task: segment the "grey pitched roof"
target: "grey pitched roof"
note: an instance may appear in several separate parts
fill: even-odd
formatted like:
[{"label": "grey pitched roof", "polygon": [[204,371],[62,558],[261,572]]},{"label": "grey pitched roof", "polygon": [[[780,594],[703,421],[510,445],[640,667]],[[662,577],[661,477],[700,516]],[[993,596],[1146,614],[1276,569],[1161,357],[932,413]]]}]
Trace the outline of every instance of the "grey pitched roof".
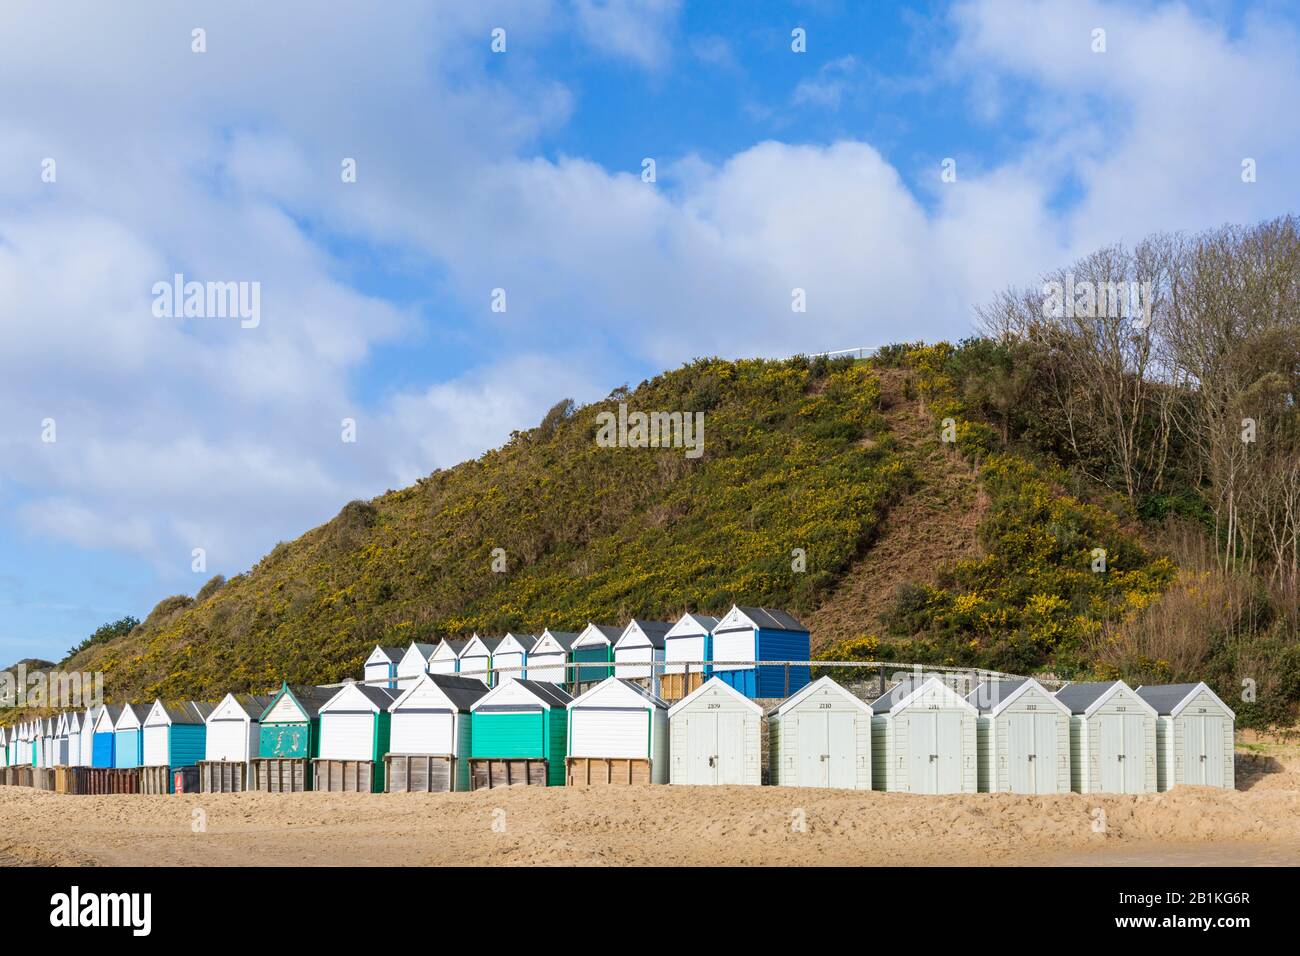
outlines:
[{"label": "grey pitched roof", "polygon": [[789,613],[784,610],[742,606],[737,605],[738,609],[762,628],[802,632],[809,630]]},{"label": "grey pitched roof", "polygon": [[593,627],[605,636],[611,645],[621,635],[623,628],[611,625],[596,624],[592,623],[588,627]]},{"label": "grey pitched roof", "polygon": [[473,704],[488,692],[487,686],[481,681],[475,678],[446,674],[430,674],[429,678],[456,706],[460,711],[468,711]]},{"label": "grey pitched roof", "polygon": [[[399,662],[406,650],[406,648],[379,646],[377,649],[393,663]],[[373,648],[371,654],[367,656],[367,661],[374,652]]]},{"label": "grey pitched roof", "polygon": [[1026,682],[1025,677],[1016,679],[995,679],[982,682],[966,696],[967,702],[977,707],[981,713],[989,713]]},{"label": "grey pitched roof", "polygon": [[511,632],[509,636],[519,643],[522,648],[526,651],[530,651],[536,644],[539,638],[535,635],[527,634],[518,634]]},{"label": "grey pitched roof", "polygon": [[873,713],[888,713],[894,705],[898,703],[921,686],[929,678],[923,677],[909,676],[872,702],[871,706]]},{"label": "grey pitched roof", "polygon": [[526,680],[519,680],[518,683],[526,688],[536,696],[560,708],[566,708],[568,703],[574,698],[554,683]]},{"label": "grey pitched roof", "polygon": [[704,615],[692,613],[686,614],[704,629],[710,632],[716,627],[719,622],[720,618]]},{"label": "grey pitched roof", "polygon": [[571,650],[573,643],[579,636],[577,632],[570,632],[554,631],[547,629],[545,633],[555,639],[565,651]]},{"label": "grey pitched roof", "polygon": [[391,704],[400,696],[400,692],[386,688],[369,686],[360,683],[352,685],[381,710],[386,711]]},{"label": "grey pitched roof", "polygon": [[1118,681],[1104,681],[1100,682],[1085,682],[1068,684],[1056,692],[1055,696],[1059,701],[1067,706],[1072,714],[1083,714],[1097,700],[1113,687]]},{"label": "grey pitched roof", "polygon": [[1184,683],[1182,684],[1144,685],[1136,689],[1135,693],[1153,708],[1160,715],[1169,715],[1174,708],[1185,699],[1198,687],[1200,683]]},{"label": "grey pitched roof", "polygon": [[[489,655],[494,652],[504,638],[502,637],[485,637],[478,634],[478,639]],[[465,642],[466,647],[472,640],[471,639]],[[463,654],[464,648],[463,646],[461,650]]]},{"label": "grey pitched roof", "polygon": [[469,642],[469,639],[444,639],[441,643],[447,645],[458,658],[465,647]]},{"label": "grey pitched roof", "polygon": [[[288,685],[288,691],[306,714],[309,720],[314,719],[319,715],[320,708],[324,705],[337,693],[336,689],[307,685]],[[262,718],[280,696],[280,693],[271,696],[269,703],[262,713]]]},{"label": "grey pitched roof", "polygon": [[[413,645],[420,654],[423,659],[427,661],[437,647],[437,643],[429,643],[413,642]],[[410,652],[408,647],[407,652]]]},{"label": "grey pitched roof", "polygon": [[122,706],[115,704],[105,704],[95,719],[96,725],[106,711],[111,725],[115,725],[122,712]]},{"label": "grey pitched roof", "polygon": [[209,717],[218,704],[210,701],[191,701],[187,702],[204,721]]},{"label": "grey pitched roof", "polygon": [[664,635],[674,626],[673,622],[667,622],[637,619],[633,618],[630,624],[635,623],[647,637],[652,647],[660,649],[664,648]]}]

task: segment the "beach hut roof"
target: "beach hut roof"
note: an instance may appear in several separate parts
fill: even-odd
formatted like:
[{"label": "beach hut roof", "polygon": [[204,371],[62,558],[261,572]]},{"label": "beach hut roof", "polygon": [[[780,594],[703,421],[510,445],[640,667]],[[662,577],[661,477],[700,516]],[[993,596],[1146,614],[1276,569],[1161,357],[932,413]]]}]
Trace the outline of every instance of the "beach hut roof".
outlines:
[{"label": "beach hut roof", "polygon": [[716,676],[713,676],[694,691],[672,705],[668,712],[670,718],[679,711],[688,706],[711,689],[717,689],[733,697],[758,716],[763,716],[763,710],[761,706]]},{"label": "beach hut roof", "polygon": [[588,623],[575,641],[574,646],[583,646],[602,643],[612,646],[622,634],[623,628],[611,625]]},{"label": "beach hut roof", "polygon": [[712,632],[719,622],[719,618],[695,613],[687,612],[673,624],[666,636],[674,637],[678,636]]},{"label": "beach hut roof", "polygon": [[408,654],[414,651],[420,655],[426,662],[429,659],[437,648],[437,643],[432,643],[412,642],[404,653]]},{"label": "beach hut roof", "polygon": [[1192,698],[1203,692],[1208,694],[1235,719],[1235,713],[1204,682],[1192,683],[1157,685],[1143,685],[1136,688],[1135,693],[1156,711],[1157,715],[1177,717]]},{"label": "beach hut roof", "polygon": [[365,661],[366,665],[377,663],[387,662],[395,664],[399,661],[405,652],[405,648],[395,647],[388,647],[377,645]]},{"label": "beach hut roof", "polygon": [[909,705],[916,696],[928,691],[931,684],[938,686],[943,694],[949,697],[960,706],[975,711],[975,707],[943,681],[934,676],[930,677],[911,675],[871,703],[871,709],[874,714],[890,714]]},{"label": "beach hut roof", "polygon": [[489,704],[494,697],[500,696],[509,689],[521,688],[536,699],[543,707],[564,709],[573,700],[572,696],[553,683],[512,678],[505,678],[497,686],[481,697],[472,705],[471,710],[477,710],[481,707]]},{"label": "beach hut roof", "polygon": [[497,650],[502,650],[508,642],[512,642],[524,651],[529,651],[538,643],[538,638],[536,635],[524,634],[517,634],[510,632],[503,637],[498,645]]},{"label": "beach hut roof", "polygon": [[729,623],[735,621],[737,617],[745,619],[756,628],[800,632],[807,632],[807,628],[788,612],[776,609],[735,605],[722,622]]},{"label": "beach hut roof", "polygon": [[443,655],[444,651],[450,651],[453,657],[459,657],[465,646],[469,643],[469,639],[448,639],[444,638],[437,646],[432,656],[439,656]]},{"label": "beach hut roof", "polygon": [[398,696],[389,707],[390,711],[400,708],[411,695],[426,681],[434,685],[459,711],[468,712],[474,703],[488,692],[488,688],[484,682],[476,678],[450,674],[423,674]]},{"label": "beach hut roof", "polygon": [[495,651],[504,638],[500,637],[484,637],[474,633],[471,638],[466,641],[458,656],[463,658],[472,653],[482,651],[490,654]]},{"label": "beach hut roof", "polygon": [[823,688],[830,688],[850,701],[864,713],[868,715],[873,713],[872,706],[854,695],[846,688],[827,676],[805,685],[802,689],[768,711],[768,715],[779,714],[796,707],[812,694]]},{"label": "beach hut roof", "polygon": [[563,650],[568,651],[572,649],[573,644],[579,636],[577,632],[552,631],[548,628],[543,633],[539,639],[539,644],[549,638],[559,645]]},{"label": "beach hut roof", "polygon": [[212,704],[189,701],[174,701],[168,702],[157,698],[149,713],[149,719],[158,714],[165,716],[168,724],[192,725],[203,724],[213,708]]},{"label": "beach hut roof", "polygon": [[967,702],[971,703],[983,714],[996,716],[1030,690],[1036,688],[1053,701],[1063,713],[1070,714],[1067,706],[1039,683],[1031,678],[1000,678],[981,682],[966,698]]},{"label": "beach hut roof", "polygon": [[320,708],[320,712],[327,712],[335,709],[335,703],[354,694],[359,694],[370,704],[372,709],[378,712],[386,711],[400,695],[398,691],[382,687],[378,687],[352,682],[348,682],[334,693]]},{"label": "beach hut roof", "polygon": [[[94,730],[97,732],[106,732],[112,730],[121,714],[122,710],[121,705],[113,704],[107,704],[102,707],[95,721]],[[103,728],[101,731],[101,724]]]},{"label": "beach hut roof", "polygon": [[135,704],[124,704],[114,724],[114,729],[129,729],[142,727],[145,719],[148,715],[149,707]]},{"label": "beach hut roof", "polygon": [[667,703],[654,694],[633,681],[611,676],[601,681],[577,697],[570,700],[568,707],[572,708],[579,705],[586,699],[600,693],[603,689],[607,690],[611,685],[618,685],[635,694],[647,704],[651,706],[667,709]]},{"label": "beach hut roof", "polygon": [[242,694],[229,693],[209,711],[204,720],[210,722],[214,715],[229,701],[251,721],[257,721],[270,703],[271,697],[267,695]]},{"label": "beach hut roof", "polygon": [[643,636],[652,647],[658,649],[663,649],[665,636],[673,627],[674,623],[632,618],[614,643],[615,648],[626,643],[630,645],[637,635]]},{"label": "beach hut roof", "polygon": [[261,712],[259,722],[264,721],[277,702],[287,694],[310,721],[318,716],[320,710],[335,694],[334,689],[307,685],[289,685],[284,681],[280,690],[270,698],[270,702]]}]

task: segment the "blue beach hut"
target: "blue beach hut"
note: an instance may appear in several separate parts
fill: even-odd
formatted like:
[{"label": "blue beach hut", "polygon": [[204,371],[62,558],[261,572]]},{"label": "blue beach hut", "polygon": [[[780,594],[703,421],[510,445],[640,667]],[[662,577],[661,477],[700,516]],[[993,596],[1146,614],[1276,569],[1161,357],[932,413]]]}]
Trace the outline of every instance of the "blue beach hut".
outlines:
[{"label": "blue beach hut", "polygon": [[734,606],[715,627],[712,634],[712,673],[750,698],[786,698],[810,683],[810,667],[806,665],[782,666],[755,666],[747,662],[778,661],[809,661],[811,652],[809,630],[788,612],[766,608]]}]

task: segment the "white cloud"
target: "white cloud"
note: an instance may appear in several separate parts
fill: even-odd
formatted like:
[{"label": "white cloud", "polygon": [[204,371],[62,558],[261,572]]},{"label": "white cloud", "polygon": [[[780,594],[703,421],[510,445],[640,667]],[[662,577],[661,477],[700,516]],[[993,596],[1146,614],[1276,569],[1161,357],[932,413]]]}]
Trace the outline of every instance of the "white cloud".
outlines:
[{"label": "white cloud", "polygon": [[610,55],[628,59],[644,68],[657,69],[665,65],[671,54],[670,34],[681,5],[680,0],[574,0],[574,8],[581,34],[593,47]]}]

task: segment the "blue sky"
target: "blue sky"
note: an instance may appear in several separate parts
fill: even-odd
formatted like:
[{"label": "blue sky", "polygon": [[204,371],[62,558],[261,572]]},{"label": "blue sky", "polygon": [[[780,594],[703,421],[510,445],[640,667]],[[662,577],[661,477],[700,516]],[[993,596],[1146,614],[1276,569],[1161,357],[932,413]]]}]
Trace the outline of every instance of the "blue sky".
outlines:
[{"label": "blue sky", "polygon": [[[974,306],[1100,245],[1295,211],[1300,47],[1295,13],[1286,5],[979,1],[956,4],[811,3],[679,3],[672,0],[538,0],[466,4],[391,2],[383,16],[301,3],[71,4],[75,15],[50,18],[43,3],[8,2],[0,12],[0,121],[0,615],[0,665],[23,656],[57,657],[100,624],[247,568],[271,547],[331,517],[348,499],[371,496],[491,448],[565,396],[587,402],[700,354],[775,355],[969,334]],[[264,313],[257,329],[220,319],[159,319],[150,312],[152,284],[181,271],[192,279],[260,282]],[[790,313],[794,287],[807,290],[808,313]],[[358,442],[340,441],[342,419],[357,420]],[[640,181],[643,158],[656,160],[657,183]],[[342,183],[339,164],[356,159],[357,182]],[[507,312],[488,308],[494,288],[506,289]],[[1258,180],[1242,183],[1242,159],[1256,161]],[[956,182],[940,181],[940,163],[956,160]],[[506,52],[489,48],[495,27],[506,29]],[[791,51],[794,28],[806,30],[806,53]],[[56,421],[57,441],[41,441],[44,420]],[[206,51],[192,50],[193,29],[205,29]],[[192,571],[193,549],[205,549],[206,569]],[[53,158],[56,181],[42,182],[42,162]]]}]

